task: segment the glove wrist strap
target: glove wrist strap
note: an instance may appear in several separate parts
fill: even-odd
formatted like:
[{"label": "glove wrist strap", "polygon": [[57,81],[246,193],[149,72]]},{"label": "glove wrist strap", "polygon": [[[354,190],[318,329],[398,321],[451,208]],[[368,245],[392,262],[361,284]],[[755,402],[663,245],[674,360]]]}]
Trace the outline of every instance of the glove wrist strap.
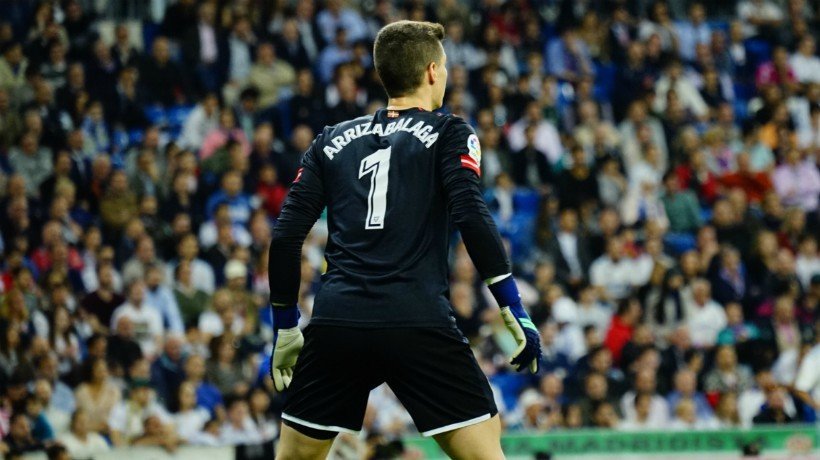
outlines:
[{"label": "glove wrist strap", "polygon": [[[514,305],[520,304],[521,298],[514,279],[511,274],[499,280],[487,285],[489,289],[500,307],[511,307],[511,311]],[[498,278],[494,278],[487,281],[492,281]]]},{"label": "glove wrist strap", "polygon": [[273,326],[273,330],[286,329],[297,327],[300,316],[299,310],[296,305],[290,305],[290,306],[271,304]]}]

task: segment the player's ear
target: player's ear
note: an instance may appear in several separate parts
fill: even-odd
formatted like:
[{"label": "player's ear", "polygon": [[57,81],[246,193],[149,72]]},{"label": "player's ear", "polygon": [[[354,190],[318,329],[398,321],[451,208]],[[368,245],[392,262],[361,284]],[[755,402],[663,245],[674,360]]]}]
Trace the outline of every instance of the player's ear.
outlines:
[{"label": "player's ear", "polygon": [[426,67],[426,74],[429,85],[434,85],[438,79],[437,70],[438,72],[437,66],[437,62],[433,61]]}]

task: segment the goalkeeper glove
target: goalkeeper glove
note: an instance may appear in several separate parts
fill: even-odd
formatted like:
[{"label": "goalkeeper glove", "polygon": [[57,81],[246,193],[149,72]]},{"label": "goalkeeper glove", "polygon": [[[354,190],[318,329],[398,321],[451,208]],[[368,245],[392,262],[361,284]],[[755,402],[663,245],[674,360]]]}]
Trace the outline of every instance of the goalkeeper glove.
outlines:
[{"label": "goalkeeper glove", "polygon": [[512,275],[506,275],[503,279],[493,282],[494,279],[488,280],[488,286],[499,305],[501,315],[505,324],[515,339],[517,347],[513,354],[510,364],[516,367],[517,372],[527,368],[533,373],[537,372],[542,353],[541,346],[540,334],[523,307],[517,287]]},{"label": "goalkeeper glove", "polygon": [[276,390],[282,392],[290,385],[298,355],[304,343],[302,332],[298,327],[299,311],[297,305],[286,306],[271,304],[274,334],[274,347],[271,358],[270,371]]}]

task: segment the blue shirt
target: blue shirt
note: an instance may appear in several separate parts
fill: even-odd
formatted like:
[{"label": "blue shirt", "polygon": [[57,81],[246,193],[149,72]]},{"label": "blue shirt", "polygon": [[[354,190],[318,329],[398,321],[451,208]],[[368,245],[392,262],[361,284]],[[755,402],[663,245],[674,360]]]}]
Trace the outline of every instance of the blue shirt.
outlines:
[{"label": "blue shirt", "polygon": [[206,207],[206,212],[208,219],[212,218],[217,206],[223,202],[228,204],[230,217],[233,224],[246,225],[250,218],[253,208],[251,204],[250,199],[246,194],[240,193],[233,197],[228,196],[223,190],[219,190],[209,197]]},{"label": "blue shirt", "polygon": [[185,331],[182,319],[176,299],[170,289],[164,286],[159,286],[153,290],[149,288],[145,290],[145,303],[154,307],[159,311],[163,318],[164,325],[166,329],[172,332],[181,334]]}]

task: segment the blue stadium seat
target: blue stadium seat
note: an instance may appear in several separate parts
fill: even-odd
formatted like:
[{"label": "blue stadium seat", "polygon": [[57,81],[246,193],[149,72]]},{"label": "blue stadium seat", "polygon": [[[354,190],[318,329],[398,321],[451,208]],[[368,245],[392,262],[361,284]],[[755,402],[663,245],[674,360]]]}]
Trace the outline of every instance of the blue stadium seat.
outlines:
[{"label": "blue stadium seat", "polygon": [[696,247],[696,240],[693,235],[686,233],[669,233],[664,238],[663,242],[668,253],[676,257]]},{"label": "blue stadium seat", "polygon": [[523,373],[516,373],[510,372],[508,373],[499,373],[489,378],[492,384],[496,385],[501,392],[505,404],[508,410],[513,410],[517,405],[517,400],[519,395],[524,388],[530,381],[527,375]]},{"label": "blue stadium seat", "polygon": [[166,111],[166,115],[167,123],[169,128],[181,128],[185,120],[193,109],[195,106],[175,106],[170,108]]},{"label": "blue stadium seat", "polygon": [[154,106],[146,106],[144,109],[144,113],[150,124],[164,126],[167,122],[167,118],[164,108],[155,104]]}]

